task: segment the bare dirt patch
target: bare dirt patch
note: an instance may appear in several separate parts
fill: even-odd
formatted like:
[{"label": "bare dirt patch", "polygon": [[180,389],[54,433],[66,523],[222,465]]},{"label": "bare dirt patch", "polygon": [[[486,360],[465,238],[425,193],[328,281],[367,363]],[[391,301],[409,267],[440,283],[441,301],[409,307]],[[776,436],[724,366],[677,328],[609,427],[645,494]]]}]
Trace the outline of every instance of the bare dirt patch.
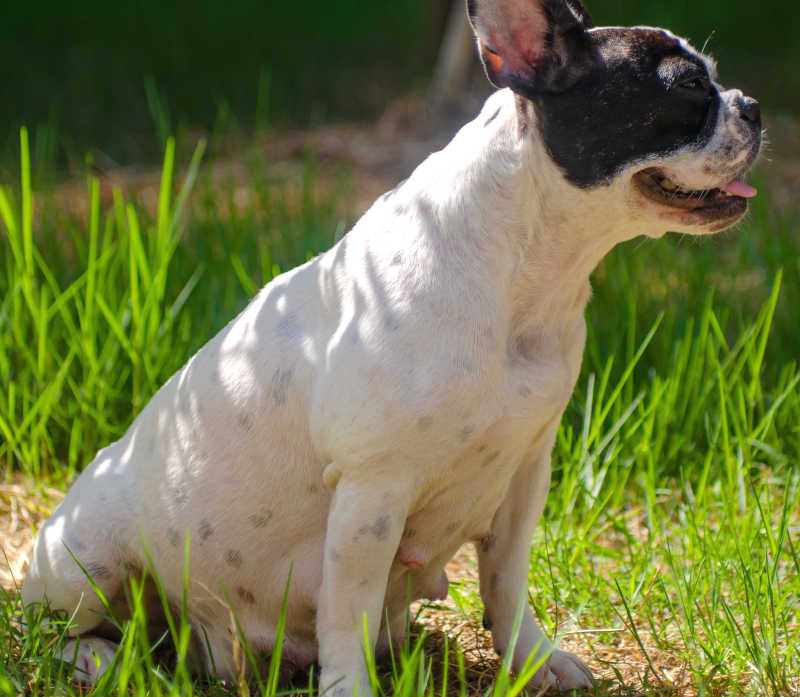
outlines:
[{"label": "bare dirt patch", "polygon": [[49,487],[35,486],[33,482],[18,476],[12,476],[4,483],[0,482],[0,586],[10,591],[20,584],[28,564],[35,534],[38,529],[63,496],[62,491]]}]

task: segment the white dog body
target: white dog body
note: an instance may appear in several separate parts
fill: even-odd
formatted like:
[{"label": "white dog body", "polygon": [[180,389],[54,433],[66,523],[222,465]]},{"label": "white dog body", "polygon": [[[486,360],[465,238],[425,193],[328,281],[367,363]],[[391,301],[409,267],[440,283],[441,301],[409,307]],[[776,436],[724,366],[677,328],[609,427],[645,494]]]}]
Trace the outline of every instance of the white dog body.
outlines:
[{"label": "white dog body", "polygon": [[[363,618],[371,641],[386,642],[385,617],[393,634],[403,631],[408,599],[447,594],[443,567],[465,540],[477,541],[481,592],[497,651],[506,650],[517,613],[523,618],[512,665],[518,671],[532,652],[552,650],[527,607],[529,545],[550,485],[550,457],[559,421],[579,373],[586,332],[584,320],[591,271],[614,244],[642,233],[658,236],[668,229],[702,233],[719,229],[739,218],[748,187],[736,179],[758,153],[754,101],[713,88],[717,98],[698,139],[668,152],[626,156],[610,175],[582,170],[552,128],[555,107],[544,98],[536,104],[506,88],[496,93],[445,149],[424,161],[407,181],[378,200],[347,235],[328,252],[271,281],[238,316],[162,387],[121,440],[98,453],[41,531],[22,593],[26,603],[47,597],[54,606],[77,611],[75,634],[92,634],[101,609],[72,553],[109,598],[120,597],[125,575],[150,563],[173,602],[181,599],[185,534],[190,536],[188,612],[204,643],[206,663],[220,674],[232,673],[231,609],[254,650],[270,652],[290,570],[284,657],[295,668],[318,659],[322,665],[321,687],[346,695],[369,690],[363,656]],[[576,657],[555,649],[533,680],[535,686],[589,686],[591,673]],[[676,51],[693,70],[707,70],[700,57],[665,31],[619,30],[629,44],[650,41],[663,51]],[[605,66],[635,54],[597,31],[584,34]],[[79,667],[95,678],[91,648],[108,661],[114,645],[92,636],[82,639]],[[508,81],[498,53],[481,45],[491,77]],[[481,42],[481,3],[469,3]],[[702,195],[681,190],[689,181]]]},{"label": "white dog body", "polygon": [[[145,541],[162,585],[179,598],[183,574],[183,533],[191,536],[189,615],[207,633],[217,671],[231,669],[230,602],[253,647],[270,650],[290,567],[294,563],[287,610],[287,658],[299,665],[317,656],[315,624],[332,492],[347,481],[359,503],[343,514],[342,526],[368,530],[375,544],[359,546],[350,561],[385,597],[393,631],[403,631],[409,573],[413,598],[442,595],[442,568],[465,540],[481,540],[496,594],[517,595],[520,580],[500,572],[509,559],[527,576],[527,544],[546,497],[550,473],[549,457],[558,423],[579,371],[585,333],[583,310],[589,295],[588,272],[600,257],[580,259],[586,248],[548,239],[538,204],[554,194],[534,185],[517,135],[514,95],[506,89],[495,94],[446,149],[426,160],[402,186],[378,200],[347,236],[325,254],[275,279],[223,330],[158,391],[121,440],[100,451],[41,532],[31,570],[41,578],[44,593],[57,604],[64,579],[83,575],[63,549],[65,542],[110,597],[119,592],[120,576],[111,565],[146,566],[141,540]],[[376,546],[392,556],[388,581],[369,577]],[[97,622],[97,603],[86,596],[77,620],[82,632]],[[363,500],[381,490],[373,519],[363,514]],[[499,516],[507,535],[492,525],[503,501],[511,521]],[[356,637],[361,614],[355,607],[348,630]],[[512,622],[520,598],[514,597],[510,614],[492,621]],[[583,266],[579,275],[555,273],[576,264]],[[519,559],[509,547],[525,547]],[[552,185],[562,182],[553,167]],[[510,195],[523,205],[508,206]]]}]

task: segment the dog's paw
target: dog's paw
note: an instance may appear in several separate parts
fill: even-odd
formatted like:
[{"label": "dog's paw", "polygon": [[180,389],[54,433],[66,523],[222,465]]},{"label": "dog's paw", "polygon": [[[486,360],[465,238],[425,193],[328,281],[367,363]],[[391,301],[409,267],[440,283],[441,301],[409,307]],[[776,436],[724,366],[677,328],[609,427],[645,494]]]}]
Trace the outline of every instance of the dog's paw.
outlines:
[{"label": "dog's paw", "polygon": [[[73,639],[66,643],[60,654],[61,659],[71,663],[74,659],[75,667],[72,679],[74,683],[84,685],[94,685],[106,671],[113,661],[118,644],[98,637],[83,637],[80,641]],[[79,643],[76,653],[76,646]]]},{"label": "dog's paw", "polygon": [[586,664],[574,655],[559,649],[553,649],[552,653],[528,684],[529,688],[535,691],[554,689],[562,691],[574,689],[589,688],[593,685],[592,673]]},{"label": "dog's paw", "polygon": [[320,677],[319,692],[320,697],[373,697],[369,678],[365,671],[355,677],[351,674],[342,675],[337,671],[323,669]]}]

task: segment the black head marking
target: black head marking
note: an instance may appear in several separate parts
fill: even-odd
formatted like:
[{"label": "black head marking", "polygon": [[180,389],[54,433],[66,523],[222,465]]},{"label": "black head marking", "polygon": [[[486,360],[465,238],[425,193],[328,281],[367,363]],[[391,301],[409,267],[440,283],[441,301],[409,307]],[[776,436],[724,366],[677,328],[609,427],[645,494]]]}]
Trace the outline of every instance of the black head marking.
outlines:
[{"label": "black head marking", "polygon": [[[553,160],[562,168],[567,179],[579,187],[590,187],[607,183],[626,165],[653,156],[663,156],[682,148],[707,142],[714,130],[720,101],[719,94],[711,82],[707,67],[701,57],[686,49],[681,41],[663,30],[639,28],[625,29],[601,29],[586,33],[590,39],[593,58],[591,66],[576,83],[565,90],[539,93],[532,99],[542,137]],[[688,89],[683,85],[692,85],[696,89]]]}]

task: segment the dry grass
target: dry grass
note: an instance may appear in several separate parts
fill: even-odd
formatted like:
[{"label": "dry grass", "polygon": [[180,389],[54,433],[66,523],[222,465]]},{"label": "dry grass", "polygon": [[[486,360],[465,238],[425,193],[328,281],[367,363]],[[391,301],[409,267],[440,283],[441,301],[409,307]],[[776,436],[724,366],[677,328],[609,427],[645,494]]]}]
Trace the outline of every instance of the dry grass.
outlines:
[{"label": "dry grass", "polygon": [[5,483],[0,483],[0,560],[0,586],[9,590],[20,584],[27,567],[36,531],[63,497],[63,492],[53,488],[36,486],[33,481],[12,474]]}]

